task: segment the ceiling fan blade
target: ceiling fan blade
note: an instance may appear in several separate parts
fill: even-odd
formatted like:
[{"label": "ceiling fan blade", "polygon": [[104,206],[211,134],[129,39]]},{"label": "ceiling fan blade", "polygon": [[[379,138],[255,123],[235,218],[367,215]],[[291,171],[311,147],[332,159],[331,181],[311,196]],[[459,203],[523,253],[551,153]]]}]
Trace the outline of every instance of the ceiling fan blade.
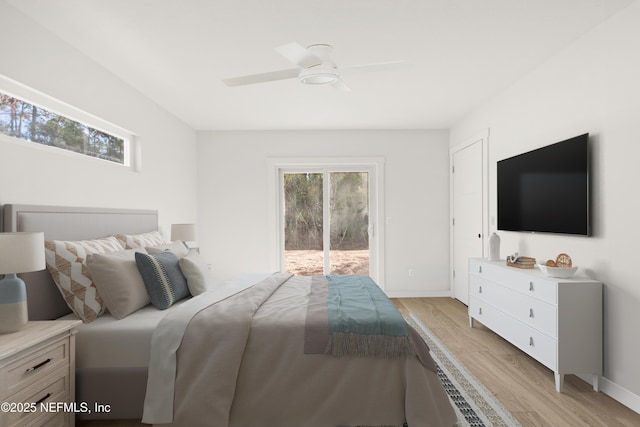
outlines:
[{"label": "ceiling fan blade", "polygon": [[299,44],[294,42],[274,48],[278,53],[293,63],[302,68],[308,68],[322,63],[321,59]]},{"label": "ceiling fan blade", "polygon": [[407,61],[390,61],[388,62],[383,62],[377,63],[365,64],[346,66],[340,67],[340,71],[355,72],[370,72],[381,71],[394,70],[406,68],[410,67],[411,64]]},{"label": "ceiling fan blade", "polygon": [[242,76],[233,78],[223,79],[223,82],[228,86],[235,86],[253,84],[288,79],[297,77],[301,69],[296,68],[292,69],[281,70],[257,74]]},{"label": "ceiling fan blade", "polygon": [[331,86],[336,89],[342,91],[351,91],[351,90],[347,84],[340,78],[335,82],[331,84]]}]

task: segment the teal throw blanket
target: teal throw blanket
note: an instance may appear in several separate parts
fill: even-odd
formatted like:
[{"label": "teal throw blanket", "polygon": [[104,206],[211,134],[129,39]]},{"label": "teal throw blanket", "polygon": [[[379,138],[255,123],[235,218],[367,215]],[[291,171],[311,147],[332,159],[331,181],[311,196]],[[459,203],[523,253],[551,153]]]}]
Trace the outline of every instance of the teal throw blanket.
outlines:
[{"label": "teal throw blanket", "polygon": [[352,355],[386,357],[396,357],[414,353],[413,347],[409,338],[409,332],[407,323],[394,305],[370,277],[359,275],[329,275],[327,276],[329,290],[327,301],[331,352],[335,355]]}]

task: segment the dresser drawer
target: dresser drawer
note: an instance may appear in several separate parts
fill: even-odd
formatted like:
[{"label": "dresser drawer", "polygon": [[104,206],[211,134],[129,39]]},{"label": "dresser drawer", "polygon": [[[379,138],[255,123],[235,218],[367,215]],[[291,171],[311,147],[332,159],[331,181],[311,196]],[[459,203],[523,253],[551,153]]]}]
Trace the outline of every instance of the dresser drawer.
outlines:
[{"label": "dresser drawer", "polygon": [[475,296],[506,313],[525,324],[536,329],[553,338],[557,339],[558,335],[557,330],[557,306],[542,301],[487,280],[477,276],[472,276],[470,279],[470,294]]},{"label": "dresser drawer", "polygon": [[469,315],[500,335],[505,339],[549,368],[555,371],[557,368],[557,342],[556,340],[521,322],[477,297],[478,296],[470,296]]},{"label": "dresser drawer", "polygon": [[470,277],[474,276],[483,278],[503,285],[517,292],[533,297],[551,304],[557,305],[557,283],[547,280],[537,269],[519,271],[516,267],[505,267],[504,262],[496,263],[481,262],[472,258],[470,261],[469,270]]},{"label": "dresser drawer", "polygon": [[64,366],[69,367],[69,339],[64,339],[40,346],[18,355],[15,360],[9,363],[3,368],[6,381],[6,387],[3,394],[8,395],[14,393],[15,391],[24,389],[37,382],[59,368]]}]

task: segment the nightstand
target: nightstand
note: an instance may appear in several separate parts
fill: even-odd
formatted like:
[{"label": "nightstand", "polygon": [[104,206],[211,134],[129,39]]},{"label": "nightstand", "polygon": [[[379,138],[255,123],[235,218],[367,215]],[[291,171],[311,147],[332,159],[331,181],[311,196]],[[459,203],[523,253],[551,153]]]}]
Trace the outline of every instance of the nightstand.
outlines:
[{"label": "nightstand", "polygon": [[77,320],[70,321],[32,321],[19,331],[13,333],[0,335],[0,402],[2,406],[0,413],[0,426],[75,426],[75,337],[76,329],[82,322]]}]

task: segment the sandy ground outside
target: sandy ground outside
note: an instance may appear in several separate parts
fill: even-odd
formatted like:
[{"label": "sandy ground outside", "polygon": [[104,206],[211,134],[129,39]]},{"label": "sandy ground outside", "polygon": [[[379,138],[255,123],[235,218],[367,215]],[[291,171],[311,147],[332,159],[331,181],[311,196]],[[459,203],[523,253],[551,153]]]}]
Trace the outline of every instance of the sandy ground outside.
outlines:
[{"label": "sandy ground outside", "polygon": [[[331,274],[356,274],[369,275],[369,250],[333,250],[331,253]],[[310,275],[323,275],[323,252],[315,250],[290,250],[285,252],[285,271],[299,275],[309,276]]]}]

